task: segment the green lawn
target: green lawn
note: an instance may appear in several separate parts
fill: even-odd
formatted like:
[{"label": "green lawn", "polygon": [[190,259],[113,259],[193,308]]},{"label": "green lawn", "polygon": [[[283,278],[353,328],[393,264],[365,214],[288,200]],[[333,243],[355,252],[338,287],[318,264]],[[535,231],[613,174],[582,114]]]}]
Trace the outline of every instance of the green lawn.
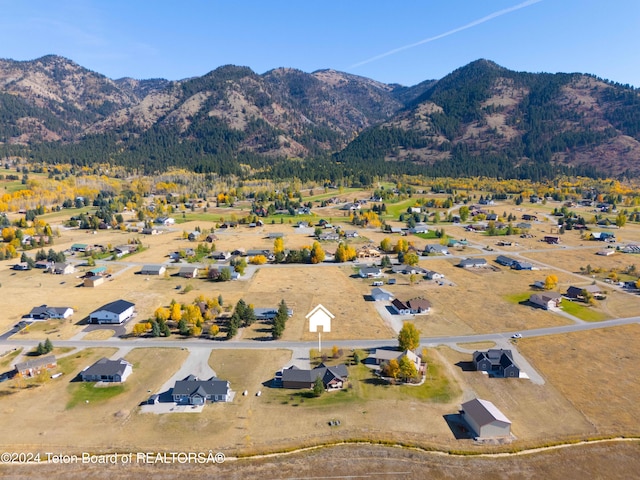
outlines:
[{"label": "green lawn", "polygon": [[94,382],[71,382],[67,388],[71,398],[66,405],[66,409],[71,409],[79,404],[88,403],[94,403],[104,401],[114,397],[124,392],[126,387],[123,385],[117,385],[105,387],[96,387]]},{"label": "green lawn", "polygon": [[518,304],[525,301],[529,299],[531,295],[531,292],[523,292],[521,293],[514,294],[508,295],[504,295],[506,296],[502,297],[510,303],[514,304]]},{"label": "green lawn", "polygon": [[594,309],[586,305],[576,302],[564,300],[561,304],[561,309],[567,313],[576,317],[582,320],[590,322],[594,322],[601,321],[607,319],[607,316],[603,313]]},{"label": "green lawn", "polygon": [[0,358],[0,368],[5,368],[10,366],[13,365],[13,360],[22,352],[22,348],[17,348],[17,349],[10,351],[6,353],[1,357]]},{"label": "green lawn", "polygon": [[[436,363],[431,355],[427,354],[428,367],[425,382],[421,385],[391,385],[377,377],[370,368],[362,364],[349,366],[349,387],[337,392],[325,392],[319,397],[313,397],[313,393],[309,390],[272,389],[276,402],[286,405],[314,407],[350,403],[359,403],[364,404],[378,400],[419,400],[435,402],[447,402],[460,392],[458,386],[447,377],[444,369],[440,364]],[[365,352],[360,352],[362,357],[366,356]]]}]

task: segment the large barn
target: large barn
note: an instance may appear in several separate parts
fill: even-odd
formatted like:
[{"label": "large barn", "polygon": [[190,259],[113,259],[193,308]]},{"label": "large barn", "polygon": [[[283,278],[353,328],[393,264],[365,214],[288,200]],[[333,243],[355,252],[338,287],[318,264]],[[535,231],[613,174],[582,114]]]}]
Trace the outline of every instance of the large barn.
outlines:
[{"label": "large barn", "polygon": [[511,436],[511,422],[492,402],[476,398],[462,404],[462,408],[461,413],[464,419],[473,430],[478,438],[484,439],[493,438],[506,438]]}]

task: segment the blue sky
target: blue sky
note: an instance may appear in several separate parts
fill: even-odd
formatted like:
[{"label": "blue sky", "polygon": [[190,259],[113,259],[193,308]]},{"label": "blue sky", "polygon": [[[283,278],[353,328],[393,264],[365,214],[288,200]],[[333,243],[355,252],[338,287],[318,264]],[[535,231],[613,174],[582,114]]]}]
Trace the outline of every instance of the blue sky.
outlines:
[{"label": "blue sky", "polygon": [[0,0],[0,57],[26,61],[48,54],[62,55],[85,67],[115,79],[119,77],[180,79],[204,74],[224,64],[246,65],[259,74],[278,67],[290,67],[309,72],[319,69],[330,68],[360,75],[384,82],[412,85],[428,79],[437,79],[478,58],[486,58],[512,70],[535,72],[583,72],[640,88],[640,0],[617,0],[613,2],[598,0],[419,0],[390,2],[377,0],[232,1],[200,0],[181,2],[158,0],[152,2],[112,0]]}]

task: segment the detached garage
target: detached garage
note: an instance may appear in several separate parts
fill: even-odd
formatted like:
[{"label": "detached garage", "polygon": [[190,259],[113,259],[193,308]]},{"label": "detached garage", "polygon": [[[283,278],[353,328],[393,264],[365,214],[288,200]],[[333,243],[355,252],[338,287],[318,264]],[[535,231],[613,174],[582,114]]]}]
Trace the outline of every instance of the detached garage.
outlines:
[{"label": "detached garage", "polygon": [[121,324],[133,316],[135,304],[124,300],[117,300],[103,306],[89,315],[89,323],[100,324]]},{"label": "detached garage", "polygon": [[464,419],[480,439],[499,438],[505,438],[511,436],[510,428],[511,422],[492,402],[476,398],[462,404],[462,408],[461,413]]}]

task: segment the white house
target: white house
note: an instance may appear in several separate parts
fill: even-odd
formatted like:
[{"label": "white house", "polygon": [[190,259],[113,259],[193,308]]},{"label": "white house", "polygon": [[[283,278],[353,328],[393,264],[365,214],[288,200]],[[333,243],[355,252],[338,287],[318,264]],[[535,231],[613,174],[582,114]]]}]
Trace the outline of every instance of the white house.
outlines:
[{"label": "white house", "polygon": [[121,324],[131,318],[134,313],[135,304],[124,300],[117,300],[103,306],[89,315],[89,323],[102,324]]},{"label": "white house", "polygon": [[476,398],[462,404],[461,413],[464,419],[476,434],[478,438],[501,438],[510,437],[510,433],[511,422],[492,402]]}]

